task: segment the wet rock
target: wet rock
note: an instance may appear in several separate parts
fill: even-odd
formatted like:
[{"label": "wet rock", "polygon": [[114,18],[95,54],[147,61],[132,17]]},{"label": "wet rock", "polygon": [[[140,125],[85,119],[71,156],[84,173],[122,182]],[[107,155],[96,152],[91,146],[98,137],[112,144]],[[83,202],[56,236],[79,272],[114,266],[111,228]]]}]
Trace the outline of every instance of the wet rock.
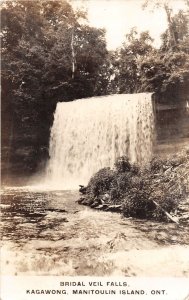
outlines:
[{"label": "wet rock", "polygon": [[122,210],[122,205],[110,205],[104,210],[108,211],[115,212],[121,212]]},{"label": "wet rock", "polygon": [[64,209],[48,208],[47,211],[52,212],[66,213],[68,212]]},{"label": "wet rock", "polygon": [[86,198],[82,197],[79,199],[75,201],[79,204],[84,204],[82,203],[85,199]]},{"label": "wet rock", "polygon": [[81,198],[77,201],[79,205],[80,204],[90,206],[93,204],[94,200],[83,197]]},{"label": "wet rock", "polygon": [[106,209],[104,208],[108,206],[104,204],[100,204],[102,205],[98,205],[98,206],[94,208],[97,209],[101,210]]},{"label": "wet rock", "polygon": [[92,208],[96,208],[99,204],[99,202],[98,201],[94,201],[91,205],[90,207]]},{"label": "wet rock", "polygon": [[87,188],[84,186],[82,185],[78,185],[80,186],[79,191],[80,193],[85,194],[86,194]]}]

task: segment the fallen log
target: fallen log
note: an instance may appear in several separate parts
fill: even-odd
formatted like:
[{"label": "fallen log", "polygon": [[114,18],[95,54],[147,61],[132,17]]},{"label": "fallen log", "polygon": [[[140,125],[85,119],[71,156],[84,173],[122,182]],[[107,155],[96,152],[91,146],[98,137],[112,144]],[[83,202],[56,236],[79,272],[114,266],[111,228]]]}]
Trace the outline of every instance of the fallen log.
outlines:
[{"label": "fallen log", "polygon": [[122,207],[122,205],[110,205],[104,210],[107,211],[120,212]]},{"label": "fallen log", "polygon": [[103,204],[99,205],[93,208],[106,211],[117,212],[121,212],[121,209],[122,205],[114,205]]},{"label": "fallen log", "polygon": [[106,208],[108,206],[106,204],[102,204],[95,207],[95,209],[97,209],[102,210]]},{"label": "fallen log", "polygon": [[178,220],[173,217],[163,208],[154,200],[152,200],[153,203],[162,210],[171,221],[177,224],[179,224]]}]

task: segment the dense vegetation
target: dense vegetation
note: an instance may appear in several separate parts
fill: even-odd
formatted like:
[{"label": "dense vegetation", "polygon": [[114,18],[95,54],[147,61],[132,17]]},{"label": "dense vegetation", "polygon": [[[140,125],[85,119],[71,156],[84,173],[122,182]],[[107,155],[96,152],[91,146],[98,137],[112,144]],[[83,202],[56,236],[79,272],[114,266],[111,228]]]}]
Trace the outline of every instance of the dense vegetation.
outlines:
[{"label": "dense vegetation", "polygon": [[165,102],[172,101],[177,101],[179,99],[188,97],[189,73],[188,71],[189,67],[189,4],[187,12],[181,11],[177,14],[173,16],[169,7],[165,5],[164,9],[168,20],[168,28],[164,34],[162,34],[162,43],[159,49],[153,48],[153,40],[149,34],[149,32],[143,32],[139,34],[135,28],[132,29],[130,33],[126,35],[126,39],[122,47],[112,54],[111,58],[112,68],[112,72],[115,77],[110,83],[109,87],[110,91],[121,93],[132,93],[148,91],[156,92],[162,96],[159,98],[166,98]]},{"label": "dense vegetation", "polygon": [[80,12],[74,12],[70,4],[66,1],[35,1],[8,1],[2,8],[2,79],[3,91],[2,104],[3,144],[10,146],[4,153],[11,161],[15,167],[15,172],[31,172],[35,170],[40,160],[47,157],[48,153],[47,149],[49,137],[49,129],[52,123],[53,115],[57,101],[69,101],[78,98],[100,95],[104,92],[103,87],[106,83],[106,76],[103,68],[106,63],[108,53],[106,49],[105,36],[105,31],[90,27],[87,25],[80,25],[79,20],[86,17],[84,13]]},{"label": "dense vegetation", "polygon": [[169,220],[165,212],[174,214],[180,202],[186,198],[189,194],[189,150],[166,159],[154,158],[151,161],[145,168],[140,168],[139,166],[130,163],[127,157],[121,157],[116,160],[114,169],[106,168],[101,169],[91,178],[85,191],[85,195],[79,200],[80,204],[88,205],[95,208],[106,210],[114,210],[122,212],[124,216],[128,217],[153,219],[156,220]]},{"label": "dense vegetation", "polygon": [[168,29],[163,35],[160,49],[153,48],[153,41],[148,32],[138,34],[134,27],[127,36],[121,48],[114,51],[107,51],[105,37],[105,30],[93,28],[88,25],[86,12],[73,10],[71,4],[65,0],[32,1],[12,0],[1,3],[2,34],[2,149],[3,153],[2,160],[7,168],[16,173],[31,173],[35,171],[40,162],[48,157],[48,150],[49,130],[53,120],[53,114],[57,101],[70,101],[74,99],[116,93],[132,93],[150,91],[162,94],[161,99],[172,101],[185,100],[188,94],[189,78],[189,27],[188,12],[181,11],[176,15],[172,15],[171,10],[167,11],[165,6],[168,19]]}]

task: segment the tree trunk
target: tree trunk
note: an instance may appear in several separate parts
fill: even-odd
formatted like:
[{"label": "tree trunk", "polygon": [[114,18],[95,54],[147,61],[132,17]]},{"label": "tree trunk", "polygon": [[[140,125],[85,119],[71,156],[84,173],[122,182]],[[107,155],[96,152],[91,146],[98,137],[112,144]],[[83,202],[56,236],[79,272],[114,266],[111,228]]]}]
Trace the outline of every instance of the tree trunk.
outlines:
[{"label": "tree trunk", "polygon": [[72,57],[72,79],[74,79],[75,73],[75,58],[74,43],[74,27],[72,30],[71,43]]},{"label": "tree trunk", "polygon": [[171,47],[175,47],[177,44],[177,40],[175,31],[173,22],[172,21],[171,15],[171,11],[167,4],[164,4],[164,8],[166,13],[168,22],[169,38],[169,43]]}]

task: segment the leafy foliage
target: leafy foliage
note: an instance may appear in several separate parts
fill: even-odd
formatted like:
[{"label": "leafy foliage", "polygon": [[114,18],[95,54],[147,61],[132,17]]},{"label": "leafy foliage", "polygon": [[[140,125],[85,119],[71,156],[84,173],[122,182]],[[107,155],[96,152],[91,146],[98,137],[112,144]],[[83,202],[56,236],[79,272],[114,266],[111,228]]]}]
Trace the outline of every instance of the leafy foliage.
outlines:
[{"label": "leafy foliage", "polygon": [[[151,44],[153,40],[150,36],[148,32],[144,32],[139,35],[134,27],[126,37],[126,40],[123,45],[122,48],[118,49],[115,53],[111,55],[111,63],[113,66],[114,74],[114,78],[110,82],[109,88],[111,92],[122,93],[135,93],[140,91],[141,79],[141,72],[140,65],[143,60],[148,57],[149,53],[153,52],[153,48]],[[111,90],[114,89],[114,91]]]},{"label": "leafy foliage", "polygon": [[[109,89],[111,93],[123,93],[152,92],[156,92],[157,94],[164,95],[165,103],[182,100],[182,98],[186,98],[188,94],[189,78],[189,25],[188,12],[180,10],[177,14],[173,16],[171,9],[166,1],[157,1],[156,6],[163,6],[168,22],[168,28],[162,35],[162,43],[159,49],[155,49],[152,44],[153,40],[150,36],[148,32],[143,32],[139,35],[136,29],[134,27],[127,36],[121,48],[114,53],[112,53],[110,58],[113,69],[114,77],[112,74],[112,80],[110,80]],[[148,0],[145,4],[149,4]]]},{"label": "leafy foliage", "polygon": [[[9,1],[1,5],[2,27],[2,83],[3,93],[2,104],[3,118],[2,123],[5,124],[3,139],[3,144],[9,145],[11,153],[9,153],[10,161],[16,163],[20,161],[21,168],[25,172],[33,172],[36,168],[39,161],[46,158],[48,154],[48,149],[49,131],[53,120],[53,114],[57,101],[68,101],[79,98],[94,96],[104,94],[107,77],[104,72],[104,68],[107,63],[107,54],[104,30],[93,28],[89,26],[84,22],[86,18],[86,13],[79,11],[74,11],[72,7],[66,0],[46,1],[27,1],[17,0],[15,1]],[[29,155],[26,150],[24,160],[22,154],[26,147],[31,147],[31,153],[36,152],[36,155]],[[81,25],[80,19],[84,20]],[[46,154],[43,152],[46,147]],[[19,155],[15,155],[18,151]],[[6,120],[9,120],[8,125]]]},{"label": "leafy foliage", "polygon": [[96,197],[104,193],[110,189],[112,185],[112,183],[114,179],[114,172],[109,168],[104,168],[100,170],[90,179],[87,189],[89,193]]},{"label": "leafy foliage", "polygon": [[[105,30],[91,27],[86,23],[87,15],[82,11],[74,11],[70,3],[65,0],[41,0],[37,1],[11,0],[1,4],[1,14],[2,24],[1,29],[2,47],[2,143],[9,153],[5,155],[8,159],[7,165],[16,164],[16,171],[23,169],[23,173],[35,171],[39,162],[48,157],[48,147],[49,133],[53,120],[53,113],[58,101],[71,101],[75,99],[107,94],[147,92],[155,92],[167,103],[171,101],[177,102],[188,97],[189,77],[189,25],[188,12],[180,10],[178,14],[173,15],[168,5],[164,6],[164,0],[156,3],[164,7],[168,22],[168,27],[162,36],[162,44],[159,50],[153,47],[153,40],[148,32],[138,33],[135,27],[126,35],[125,40],[121,48],[114,51],[106,51]],[[174,36],[174,41],[170,38]]]},{"label": "leafy foliage", "polygon": [[[115,168],[112,170],[109,168],[105,168],[97,172],[91,179],[87,187],[87,192],[85,198],[89,200],[85,204],[93,205],[94,201],[98,203],[104,202],[109,205],[114,204],[121,204],[124,216],[129,217],[153,219],[167,221],[166,216],[163,209],[170,213],[174,211],[178,205],[189,193],[189,154],[184,152],[176,156],[173,156],[166,159],[153,158],[149,164],[149,165],[142,169],[134,164],[130,164],[127,157],[118,158],[115,164]],[[160,207],[155,204],[158,203]]]}]

